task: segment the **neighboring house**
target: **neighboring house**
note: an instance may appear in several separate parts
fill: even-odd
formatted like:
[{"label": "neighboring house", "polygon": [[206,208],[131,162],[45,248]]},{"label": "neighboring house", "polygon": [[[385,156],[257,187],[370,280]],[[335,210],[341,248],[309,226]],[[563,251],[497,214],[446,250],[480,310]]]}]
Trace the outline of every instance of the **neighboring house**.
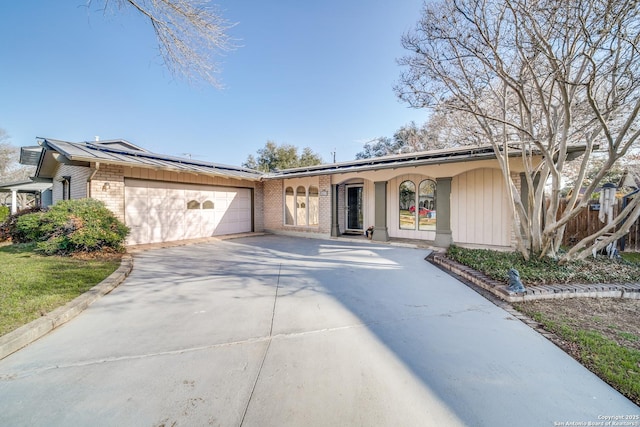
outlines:
[{"label": "neighboring house", "polygon": [[21,181],[17,182],[0,184],[0,205],[6,205],[10,206],[11,212],[13,214],[20,210],[36,206],[46,207],[52,204],[52,195],[51,190],[52,184],[48,182]]},{"label": "neighboring house", "polygon": [[[35,178],[53,183],[53,202],[64,199],[90,197],[101,200],[132,229],[127,244],[140,244],[255,231],[325,237],[338,236],[345,233],[362,234],[367,228],[374,226],[373,240],[384,241],[394,238],[420,239],[445,247],[451,244],[512,248],[514,224],[501,172],[492,147],[467,147],[401,155],[285,170],[270,174],[263,174],[254,170],[156,154],[122,140],[76,143],[40,138],[37,162],[32,159],[30,164],[37,165]],[[515,155],[510,162],[512,177],[519,184],[523,160]]]},{"label": "neighboring house", "polygon": [[618,188],[635,190],[640,189],[640,168],[636,164],[630,165],[625,168],[621,177],[617,185]]}]

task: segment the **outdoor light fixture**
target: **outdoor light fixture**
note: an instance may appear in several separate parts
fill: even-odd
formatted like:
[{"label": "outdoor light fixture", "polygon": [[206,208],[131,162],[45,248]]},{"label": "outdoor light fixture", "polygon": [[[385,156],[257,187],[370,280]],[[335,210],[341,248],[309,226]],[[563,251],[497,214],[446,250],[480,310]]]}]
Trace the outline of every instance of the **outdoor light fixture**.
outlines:
[{"label": "outdoor light fixture", "polygon": [[102,187],[102,191],[108,191],[110,188],[110,184],[109,182],[105,182]]},{"label": "outdoor light fixture", "polygon": [[324,190],[321,190],[320,195],[322,196],[326,196],[328,195],[328,191],[326,189],[322,189]]}]

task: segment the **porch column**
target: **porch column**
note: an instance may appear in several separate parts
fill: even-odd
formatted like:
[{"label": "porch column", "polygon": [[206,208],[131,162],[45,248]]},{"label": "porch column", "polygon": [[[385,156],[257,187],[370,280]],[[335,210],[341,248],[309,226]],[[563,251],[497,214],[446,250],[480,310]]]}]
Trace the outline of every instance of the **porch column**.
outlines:
[{"label": "porch column", "polygon": [[441,247],[449,247],[452,243],[451,218],[451,177],[447,177],[445,178],[436,178],[436,228],[435,245]]},{"label": "porch column", "polygon": [[338,184],[332,184],[331,187],[332,191],[331,204],[331,236],[334,237],[339,237],[341,233],[340,233],[338,221]]},{"label": "porch column", "polygon": [[17,211],[17,190],[15,189],[11,189],[12,196],[11,209],[11,214],[15,214]]},{"label": "porch column", "polygon": [[380,182],[374,182],[375,190],[375,217],[374,232],[371,240],[387,242],[389,239],[387,224],[387,181],[382,181]]}]

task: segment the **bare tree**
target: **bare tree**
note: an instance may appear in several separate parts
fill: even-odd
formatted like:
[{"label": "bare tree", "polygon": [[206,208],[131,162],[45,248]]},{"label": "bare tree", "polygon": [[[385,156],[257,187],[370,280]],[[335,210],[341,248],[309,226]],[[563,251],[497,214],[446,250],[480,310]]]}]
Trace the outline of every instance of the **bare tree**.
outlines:
[{"label": "bare tree", "polygon": [[22,165],[19,162],[20,149],[10,143],[10,137],[4,129],[0,128],[0,182],[5,183],[16,182],[25,180],[29,180],[29,176],[34,172],[34,168]]},{"label": "bare tree", "polygon": [[436,107],[429,119],[424,125],[425,131],[434,142],[432,144],[433,148],[457,147],[468,145],[481,145],[484,139],[482,135],[482,131],[473,116],[461,110],[452,110],[444,108]]},{"label": "bare tree", "polygon": [[[228,30],[232,27],[213,6],[209,6],[210,1],[202,0],[97,0],[104,4],[104,11],[112,4],[120,9],[125,8],[132,8],[148,19],[154,29],[158,42],[158,47],[165,65],[173,75],[182,77],[189,81],[203,80],[217,87],[221,86],[215,75],[219,72],[218,64],[212,57],[223,52],[231,50],[234,46],[228,34]],[[95,0],[87,0],[89,7]]]},{"label": "bare tree", "polygon": [[[415,30],[403,37],[404,47],[411,52],[399,61],[406,69],[396,90],[399,97],[415,107],[438,107],[453,111],[461,111],[474,117],[485,141],[492,144],[500,165],[512,203],[512,214],[520,225],[515,230],[518,247],[525,257],[535,254],[560,257],[561,261],[587,256],[597,237],[612,233],[594,245],[599,249],[624,234],[640,214],[640,198],[636,198],[613,222],[599,232],[584,239],[564,254],[559,253],[565,226],[587,203],[609,168],[629,151],[640,135],[640,69],[637,65],[640,59],[640,3],[632,0],[452,0],[425,4],[422,16]],[[593,149],[599,146],[605,159],[604,165],[588,186],[582,199],[579,191],[574,191],[566,210],[560,213],[561,181],[563,171],[577,144],[582,144],[586,150],[582,157],[575,185],[577,190],[582,186]],[[509,156],[515,152],[521,155],[525,171],[524,178],[529,197],[523,202],[510,169]]]},{"label": "bare tree", "polygon": [[395,154],[408,153],[431,150],[442,148],[455,145],[450,140],[446,140],[440,128],[435,125],[436,122],[432,119],[420,126],[413,121],[401,127],[394,133],[393,138],[385,137],[377,137],[365,143],[361,152],[356,153],[356,159],[364,159]]},{"label": "bare tree", "polygon": [[[29,181],[29,177],[34,173],[34,167],[24,166],[19,163],[19,159],[20,149],[10,143],[10,137],[4,129],[0,128],[0,183],[4,184],[25,181]],[[34,197],[29,194],[17,193],[18,206],[25,207],[34,202]],[[12,199],[12,194],[9,192],[0,192],[0,205],[8,205]]]}]

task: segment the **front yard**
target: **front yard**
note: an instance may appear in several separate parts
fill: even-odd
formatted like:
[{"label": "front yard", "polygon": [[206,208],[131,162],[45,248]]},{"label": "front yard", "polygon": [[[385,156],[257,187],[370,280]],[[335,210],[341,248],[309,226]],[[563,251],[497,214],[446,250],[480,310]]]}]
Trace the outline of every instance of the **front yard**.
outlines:
[{"label": "front yard", "polygon": [[0,246],[0,336],[5,334],[61,306],[85,292],[115,271],[120,264],[120,255],[114,255],[107,259],[96,257],[77,257],[43,256],[34,252],[34,245],[22,244]]},{"label": "front yard", "polygon": [[[556,334],[560,346],[577,360],[640,406],[640,307],[640,299],[584,298],[535,301],[513,305],[514,307],[542,324],[547,330]],[[0,245],[0,336],[7,333],[53,310],[85,292],[115,271],[120,264],[120,253],[108,257],[97,255],[78,257],[45,256],[35,253],[33,244]],[[564,266],[555,265],[552,261],[524,262],[513,254],[481,250],[470,250],[452,247],[448,256],[490,276],[505,279],[509,267],[516,266],[526,287],[542,283],[569,283],[573,281],[583,283],[608,283],[640,281],[640,265],[637,260],[617,262],[601,260]]]}]

